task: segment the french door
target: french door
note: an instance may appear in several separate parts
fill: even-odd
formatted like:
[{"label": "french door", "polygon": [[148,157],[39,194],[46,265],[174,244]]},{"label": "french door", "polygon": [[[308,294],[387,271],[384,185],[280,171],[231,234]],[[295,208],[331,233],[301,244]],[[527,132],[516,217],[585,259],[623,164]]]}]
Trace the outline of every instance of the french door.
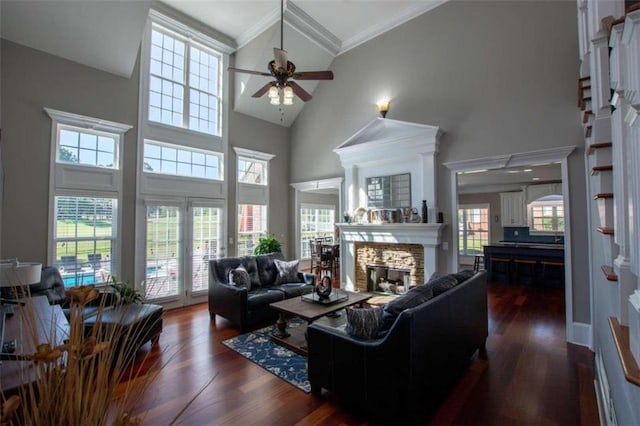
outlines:
[{"label": "french door", "polygon": [[208,288],[208,261],[225,255],[224,221],[222,204],[209,200],[184,199],[172,201],[145,201],[145,225],[144,276],[143,287],[146,300],[164,304],[168,307],[183,306],[206,300]]}]

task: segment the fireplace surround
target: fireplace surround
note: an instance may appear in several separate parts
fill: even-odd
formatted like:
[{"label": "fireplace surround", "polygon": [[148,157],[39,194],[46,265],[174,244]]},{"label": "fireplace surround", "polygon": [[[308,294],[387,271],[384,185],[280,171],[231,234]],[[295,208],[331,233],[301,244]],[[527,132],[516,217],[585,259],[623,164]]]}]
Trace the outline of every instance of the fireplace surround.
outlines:
[{"label": "fireplace surround", "polygon": [[376,265],[399,269],[410,269],[410,285],[416,285],[424,283],[425,279],[437,270],[438,260],[438,249],[441,243],[443,230],[448,225],[439,223],[415,224],[408,223],[392,224],[355,224],[341,223],[336,225],[340,228],[342,267],[343,277],[342,286],[348,290],[367,291],[366,265]]}]

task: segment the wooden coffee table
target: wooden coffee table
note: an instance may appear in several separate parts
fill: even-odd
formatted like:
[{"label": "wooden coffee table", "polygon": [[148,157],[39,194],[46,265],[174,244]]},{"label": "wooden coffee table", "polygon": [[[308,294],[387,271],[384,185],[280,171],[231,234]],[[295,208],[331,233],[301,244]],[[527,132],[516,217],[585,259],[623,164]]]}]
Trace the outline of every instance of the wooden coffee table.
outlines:
[{"label": "wooden coffee table", "polygon": [[287,329],[286,315],[296,316],[302,318],[309,324],[318,319],[326,315],[356,304],[360,304],[370,298],[372,295],[368,293],[358,293],[345,291],[349,298],[343,301],[327,304],[316,303],[305,301],[300,297],[295,297],[270,304],[270,306],[279,312],[279,317],[276,323],[276,329],[272,334],[271,338],[274,342],[295,352],[307,357],[306,325]]}]

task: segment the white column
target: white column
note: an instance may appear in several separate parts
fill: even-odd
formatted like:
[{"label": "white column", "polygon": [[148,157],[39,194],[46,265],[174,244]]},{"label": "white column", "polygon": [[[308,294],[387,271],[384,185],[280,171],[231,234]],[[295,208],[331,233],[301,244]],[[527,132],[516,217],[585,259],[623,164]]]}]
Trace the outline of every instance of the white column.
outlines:
[{"label": "white column", "polygon": [[[436,222],[437,211],[435,211],[437,204],[437,189],[436,185],[437,165],[435,161],[435,156],[433,152],[421,154],[421,159],[422,163],[420,180],[422,184],[423,192],[421,200],[426,200],[429,208],[429,222],[434,223]],[[420,205],[420,202],[415,204]]]},{"label": "white column", "polygon": [[358,171],[357,167],[352,165],[353,166],[344,166],[345,173],[345,177],[346,211],[351,215],[358,206]]},{"label": "white column", "polygon": [[348,242],[341,238],[341,257],[342,255],[341,264],[341,274],[343,278],[341,282],[341,288],[350,291],[354,291],[356,287],[355,286],[355,244],[352,242]]},{"label": "white column", "polygon": [[424,259],[424,278],[425,284],[433,273],[437,271],[438,263],[438,250],[436,246],[430,245],[423,245],[423,249],[424,253],[423,255]]}]

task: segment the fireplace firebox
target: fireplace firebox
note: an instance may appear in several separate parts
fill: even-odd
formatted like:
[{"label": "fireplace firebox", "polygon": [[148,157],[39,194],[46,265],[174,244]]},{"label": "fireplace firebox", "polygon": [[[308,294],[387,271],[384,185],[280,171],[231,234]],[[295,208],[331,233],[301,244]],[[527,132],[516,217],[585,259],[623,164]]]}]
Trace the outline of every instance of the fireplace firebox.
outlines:
[{"label": "fireplace firebox", "polygon": [[410,281],[410,269],[393,268],[381,265],[367,265],[367,291],[375,293],[392,294],[402,294],[409,290]]}]

